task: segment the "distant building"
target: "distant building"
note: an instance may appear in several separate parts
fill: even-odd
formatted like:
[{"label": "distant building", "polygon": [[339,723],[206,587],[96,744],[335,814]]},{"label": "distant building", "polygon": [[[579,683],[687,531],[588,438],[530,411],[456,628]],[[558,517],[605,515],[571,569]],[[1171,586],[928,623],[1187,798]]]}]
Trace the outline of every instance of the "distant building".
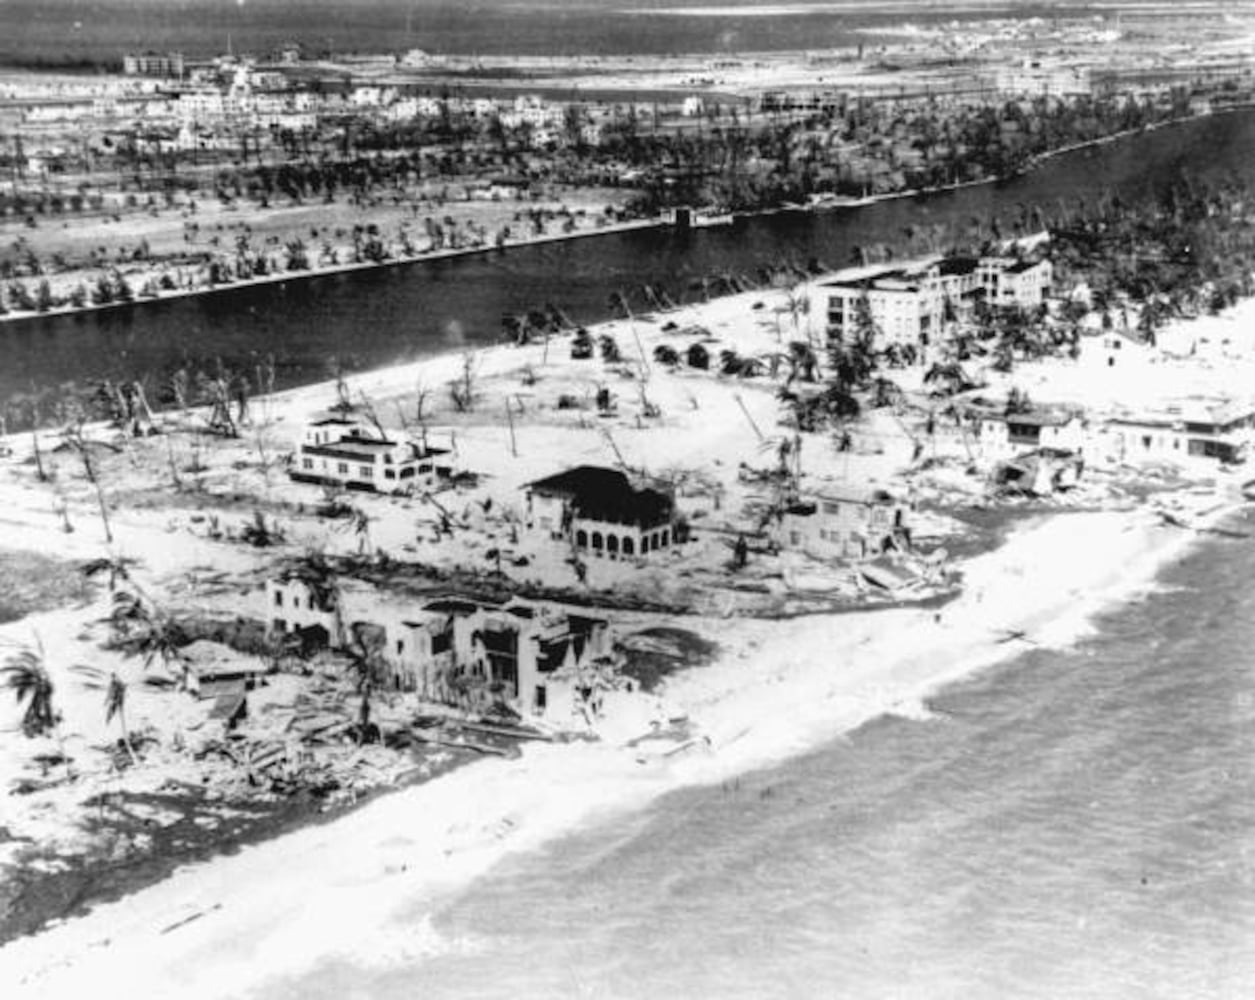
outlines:
[{"label": "distant building", "polygon": [[1089,95],[1093,89],[1092,71],[1087,67],[1070,65],[1039,59],[1028,59],[1017,65],[1009,65],[999,71],[995,83],[997,90],[1014,95],[1062,97]]},{"label": "distant building", "polygon": [[149,51],[138,54],[126,54],[123,58],[123,71],[125,75],[136,76],[146,76],[181,79],[184,75],[185,65],[184,57],[181,52],[159,53]]},{"label": "distant building", "polygon": [[860,335],[862,324],[870,323],[874,333],[874,348],[880,350],[892,344],[903,346],[929,343],[939,332],[943,316],[944,298],[940,291],[926,276],[897,270],[884,273],[860,282],[834,282],[820,285],[819,290],[824,299],[823,313],[826,317],[828,337],[840,341],[849,341]]},{"label": "distant building", "polygon": [[570,545],[582,555],[613,560],[637,560],[668,550],[676,544],[676,510],[672,494],[649,487],[636,487],[622,471],[592,466],[580,466],[527,485],[527,525],[538,537]]},{"label": "distant building", "polygon": [[378,428],[354,417],[332,415],[313,422],[306,428],[305,437],[293,459],[289,475],[294,481],[316,483],[350,489],[385,492],[407,491],[416,488],[429,488],[452,475],[452,455],[448,449],[428,447],[384,437]]},{"label": "distant building", "polygon": [[774,540],[782,550],[800,551],[820,559],[862,559],[878,555],[890,549],[909,546],[909,506],[883,490],[860,490],[850,488],[837,492],[826,491],[785,507],[780,513],[774,531]]},{"label": "distant building", "polygon": [[1053,277],[1052,263],[1048,260],[1022,261],[1012,258],[988,257],[980,259],[977,272],[980,288],[984,294],[986,303],[991,306],[1009,308],[1033,309],[1040,305],[1050,293]]},{"label": "distant building", "polygon": [[890,345],[926,345],[935,340],[951,314],[955,316],[981,299],[993,307],[1030,309],[1039,307],[1051,290],[1052,268],[1048,259],[1024,261],[1009,257],[966,258],[952,256],[918,269],[888,268],[858,280],[845,279],[821,282],[815,287],[813,309],[826,317],[829,337],[846,341],[859,334],[860,324],[871,322],[878,351]]}]

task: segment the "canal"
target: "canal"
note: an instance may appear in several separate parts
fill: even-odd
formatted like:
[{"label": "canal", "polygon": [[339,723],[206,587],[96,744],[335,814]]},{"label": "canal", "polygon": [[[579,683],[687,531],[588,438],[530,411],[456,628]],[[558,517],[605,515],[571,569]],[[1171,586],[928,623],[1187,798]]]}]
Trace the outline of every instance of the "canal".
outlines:
[{"label": "canal", "polygon": [[363,370],[500,339],[502,315],[555,303],[580,322],[594,321],[610,314],[609,295],[617,289],[636,293],[645,282],[691,300],[694,280],[723,272],[755,273],[760,267],[815,259],[833,267],[847,264],[859,246],[901,241],[908,227],[923,228],[942,222],[964,228],[997,216],[1004,221],[1036,205],[1049,213],[1108,192],[1131,200],[1185,170],[1198,174],[1252,172],[1255,162],[1255,110],[1204,118],[1057,156],[1029,174],[1005,182],[816,213],[789,212],[738,220],[733,226],[692,231],[640,230],[260,286],[97,312],[25,319],[0,325],[0,401],[70,382],[82,383],[105,377],[163,379],[180,365],[205,366],[217,360],[250,372],[259,358],[273,355],[280,388],[326,379],[333,357],[349,370]]}]

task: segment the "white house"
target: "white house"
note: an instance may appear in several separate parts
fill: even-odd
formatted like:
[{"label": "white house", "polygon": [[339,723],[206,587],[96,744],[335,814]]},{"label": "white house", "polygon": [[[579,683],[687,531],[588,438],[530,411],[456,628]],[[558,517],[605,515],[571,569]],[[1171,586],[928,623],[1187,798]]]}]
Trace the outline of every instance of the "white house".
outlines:
[{"label": "white house", "polygon": [[786,507],[780,513],[773,529],[774,542],[784,551],[800,551],[820,559],[860,559],[877,556],[890,548],[909,546],[908,505],[883,490],[846,487],[839,491],[825,491]]},{"label": "white house", "polygon": [[981,458],[987,462],[1003,461],[1022,454],[1044,448],[1083,455],[1087,441],[1086,422],[1076,412],[1036,409],[1025,413],[989,413],[978,416],[977,447]]},{"label": "white house", "polygon": [[332,415],[313,422],[306,429],[304,439],[293,457],[289,475],[294,481],[317,483],[351,489],[386,492],[394,492],[431,487],[452,475],[452,456],[449,449],[421,446],[409,441],[400,441],[385,437],[379,429],[357,418],[339,415]]},{"label": "white house", "polygon": [[1137,464],[1167,462],[1175,464],[1237,464],[1246,460],[1255,424],[1255,409],[1249,404],[1229,400],[1209,402],[1190,400],[1158,411],[1133,412],[1115,417],[1108,421],[1106,429],[1106,457],[1115,461]]}]

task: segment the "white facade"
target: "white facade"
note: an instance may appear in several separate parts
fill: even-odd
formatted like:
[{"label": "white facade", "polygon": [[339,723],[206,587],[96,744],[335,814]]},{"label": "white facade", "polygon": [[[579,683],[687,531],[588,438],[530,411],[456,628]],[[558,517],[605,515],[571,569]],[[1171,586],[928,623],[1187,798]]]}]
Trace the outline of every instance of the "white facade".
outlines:
[{"label": "white facade", "polygon": [[883,491],[862,493],[822,493],[809,500],[792,505],[783,511],[774,532],[774,540],[782,550],[803,552],[815,558],[828,559],[861,559],[879,555],[909,533],[909,507]]},{"label": "white facade", "polygon": [[1073,452],[1079,455],[1084,453],[1088,438],[1088,431],[1084,421],[1078,414],[1035,411],[1021,414],[987,414],[979,419],[977,443],[980,456],[987,461],[1000,461],[1043,448]]},{"label": "white facade", "polygon": [[382,437],[377,428],[356,419],[344,417],[329,417],[310,424],[306,429],[304,440],[292,460],[289,475],[294,481],[320,483],[344,488],[391,492],[422,488],[427,489],[452,474],[452,459],[448,450],[429,448],[425,450],[408,441],[398,441]]},{"label": "white facade", "polygon": [[1147,413],[1118,417],[1109,421],[1105,430],[1105,458],[1122,463],[1231,464],[1245,461],[1250,447],[1255,416],[1250,407],[1227,405],[1210,411],[1201,407],[1179,407],[1156,413]]},{"label": "white facade", "polygon": [[982,258],[979,264],[979,282],[985,293],[986,301],[991,306],[1030,309],[1040,306],[1050,291],[1053,275],[1051,261],[1020,262],[1010,258]]}]

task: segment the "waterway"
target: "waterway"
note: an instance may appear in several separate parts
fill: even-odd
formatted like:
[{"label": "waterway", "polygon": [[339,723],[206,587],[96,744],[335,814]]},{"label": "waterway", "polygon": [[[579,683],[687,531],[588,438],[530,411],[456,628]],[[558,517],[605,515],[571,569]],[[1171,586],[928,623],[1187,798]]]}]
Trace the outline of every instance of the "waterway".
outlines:
[{"label": "waterway", "polygon": [[1183,169],[1197,175],[1255,172],[1255,110],[1196,120],[1057,156],[1027,175],[1000,183],[811,213],[785,212],[738,220],[734,225],[684,233],[668,229],[641,230],[254,287],[104,311],[22,320],[0,326],[0,401],[37,389],[106,377],[160,380],[180,365],[206,366],[217,360],[249,372],[264,355],[274,355],[280,388],[324,380],[333,357],[350,370],[362,370],[500,339],[502,316],[555,302],[580,322],[610,315],[609,294],[628,290],[640,304],[639,287],[648,282],[692,301],[699,278],[727,272],[753,274],[760,266],[816,260],[833,268],[848,263],[859,247],[901,240],[908,227],[922,229],[939,222],[971,227],[999,216],[1004,222],[1036,205],[1051,213],[1110,192],[1130,200],[1166,183]]}]

